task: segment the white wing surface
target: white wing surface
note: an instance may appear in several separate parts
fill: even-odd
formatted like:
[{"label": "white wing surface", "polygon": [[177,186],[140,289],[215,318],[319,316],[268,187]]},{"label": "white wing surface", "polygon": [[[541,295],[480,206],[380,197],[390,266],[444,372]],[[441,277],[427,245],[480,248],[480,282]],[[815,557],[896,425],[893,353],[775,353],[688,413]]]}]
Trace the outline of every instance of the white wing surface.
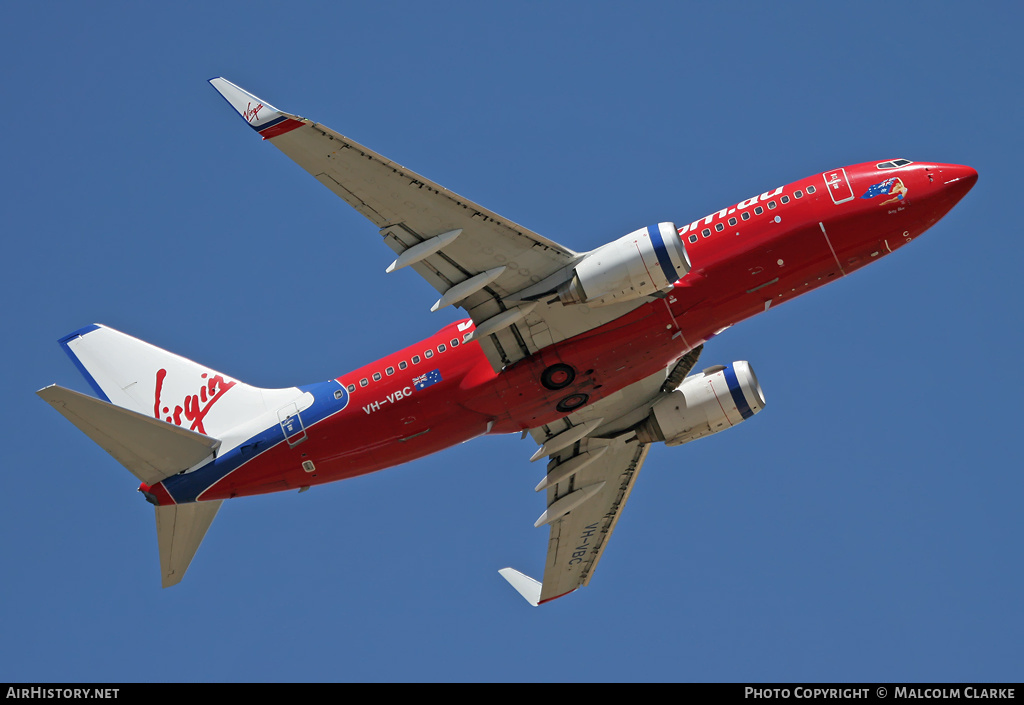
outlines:
[{"label": "white wing surface", "polygon": [[469,313],[480,332],[476,334],[496,371],[546,346],[607,323],[640,305],[642,301],[592,308],[547,303],[543,299],[523,301],[511,295],[550,279],[553,287],[567,278],[579,255],[423,177],[324,126],[279,110],[223,78],[214,78],[211,83],[251,127],[378,227],[387,245],[399,256],[387,272],[410,267],[442,294],[432,310],[455,304]]},{"label": "white wing surface", "polygon": [[696,364],[702,349],[698,347],[686,355],[672,368],[646,378],[553,424],[533,429],[529,432],[541,447],[537,454],[548,455],[547,473],[535,489],[546,492],[546,510],[537,520],[536,526],[550,525],[548,551],[543,579],[537,590],[535,581],[509,568],[499,572],[534,606],[564,595],[588,584],[614,530],[649,450],[649,445],[640,443],[631,429],[648,417],[652,404],[674,389]]}]

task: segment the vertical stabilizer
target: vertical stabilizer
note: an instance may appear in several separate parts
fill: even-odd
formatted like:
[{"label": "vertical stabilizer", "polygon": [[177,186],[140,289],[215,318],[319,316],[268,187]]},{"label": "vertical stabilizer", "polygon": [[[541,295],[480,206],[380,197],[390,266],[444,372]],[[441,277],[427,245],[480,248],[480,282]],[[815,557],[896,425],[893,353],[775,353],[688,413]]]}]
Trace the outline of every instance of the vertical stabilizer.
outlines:
[{"label": "vertical stabilizer", "polygon": [[59,342],[98,394],[112,404],[204,435],[221,438],[238,426],[301,396],[297,390],[265,390],[248,385],[207,367],[105,326],[93,324],[62,338]]},{"label": "vertical stabilizer", "polygon": [[[60,344],[102,400],[51,384],[37,393],[143,482],[141,489],[148,501],[158,505],[155,512],[163,587],[180,583],[219,509],[222,501],[196,501],[201,490],[224,475],[202,475],[203,471],[240,444],[269,431],[269,438],[283,439],[294,445],[306,437],[299,415],[315,401],[311,393],[298,388],[266,389],[253,387],[207,367],[110,328],[93,323],[62,338]],[[190,477],[199,481],[178,497],[164,486],[159,492],[152,487],[174,477]]]},{"label": "vertical stabilizer", "polygon": [[174,585],[181,581],[204,537],[219,510],[222,500],[207,502],[198,502],[179,505],[159,506],[155,508],[155,515],[159,546],[162,584],[164,588]]}]

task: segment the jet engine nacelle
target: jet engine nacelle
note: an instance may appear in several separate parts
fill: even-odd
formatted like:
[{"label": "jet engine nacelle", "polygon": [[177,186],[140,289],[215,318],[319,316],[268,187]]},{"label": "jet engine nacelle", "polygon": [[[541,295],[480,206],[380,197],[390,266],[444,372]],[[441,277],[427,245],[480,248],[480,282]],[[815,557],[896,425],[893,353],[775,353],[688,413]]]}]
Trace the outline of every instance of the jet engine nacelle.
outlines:
[{"label": "jet engine nacelle", "polygon": [[575,268],[572,278],[558,288],[558,295],[563,304],[575,304],[602,305],[626,301],[654,294],[669,288],[689,272],[691,265],[682,240],[673,222],[665,222],[637,230],[617,240],[602,246],[587,254]]},{"label": "jet engine nacelle", "polygon": [[735,361],[732,365],[711,367],[699,374],[685,378],[677,389],[654,404],[647,419],[637,427],[638,440],[645,443],[663,441],[669,446],[678,445],[730,428],[753,416],[764,408],[765,398],[750,364],[745,361]]}]

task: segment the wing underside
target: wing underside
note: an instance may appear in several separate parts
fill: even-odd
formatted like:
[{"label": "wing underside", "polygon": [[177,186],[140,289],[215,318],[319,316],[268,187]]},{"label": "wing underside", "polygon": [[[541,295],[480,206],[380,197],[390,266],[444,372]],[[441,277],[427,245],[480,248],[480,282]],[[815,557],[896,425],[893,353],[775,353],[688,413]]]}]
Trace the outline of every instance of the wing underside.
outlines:
[{"label": "wing underside", "polygon": [[[614,321],[645,302],[646,298],[603,306],[564,306],[554,295],[556,287],[569,280],[582,256],[466,199],[330,129],[299,116],[284,113],[224,79],[216,77],[211,83],[257,132],[371,222],[398,257],[386,271],[412,268],[441,294],[432,311],[453,305],[466,309],[477,327],[473,333],[496,371],[551,345]],[[636,383],[550,425],[530,430],[541,449],[534,457],[549,457],[547,475],[537,488],[546,492],[547,508],[537,523],[550,525],[548,556],[542,584],[508,568],[501,572],[532,605],[550,600],[588,583],[616,525],[649,450],[630,429],[649,415],[651,405],[675,386],[696,362],[699,347],[668,369]]]},{"label": "wing underside", "polygon": [[534,440],[541,445],[537,455],[549,458],[546,474],[536,489],[546,491],[546,510],[537,521],[536,526],[549,525],[548,548],[543,579],[539,584],[509,567],[501,573],[532,605],[542,604],[588,584],[615,528],[651,446],[639,442],[633,428],[648,416],[652,404],[671,391],[694,367],[702,350],[699,346],[686,354],[674,365],[552,424],[530,430]]},{"label": "wing underside", "polygon": [[539,603],[554,599],[588,584],[625,505],[649,450],[649,445],[632,442],[616,441],[609,443],[596,439],[588,439],[571,451],[555,457],[555,466],[597,452],[602,454],[572,478],[547,489],[549,509],[564,498],[572,499],[573,495],[593,493],[567,514],[551,522],[547,556]]},{"label": "wing underside", "polygon": [[375,224],[387,245],[400,257],[387,271],[410,267],[441,294],[434,310],[452,304],[465,309],[484,334],[477,336],[496,371],[547,346],[609,322],[642,304],[642,300],[584,310],[556,303],[549,305],[543,296],[525,300],[514,297],[520,291],[549,281],[552,289],[567,278],[581,255],[465,198],[318,123],[279,110],[221,77],[210,82],[255,130],[335,194]]}]

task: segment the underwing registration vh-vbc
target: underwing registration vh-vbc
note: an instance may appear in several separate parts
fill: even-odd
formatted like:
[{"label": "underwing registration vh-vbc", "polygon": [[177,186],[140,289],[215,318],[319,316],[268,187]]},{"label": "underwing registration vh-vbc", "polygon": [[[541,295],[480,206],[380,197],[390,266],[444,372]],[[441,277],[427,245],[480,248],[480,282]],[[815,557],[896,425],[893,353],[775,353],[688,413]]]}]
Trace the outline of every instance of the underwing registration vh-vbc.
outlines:
[{"label": "underwing registration vh-vbc", "polygon": [[484,434],[528,433],[538,445],[530,460],[547,462],[537,489],[547,500],[535,526],[549,526],[548,554],[542,582],[509,568],[499,571],[533,606],[588,585],[653,442],[679,445],[737,425],[765,408],[765,397],[749,362],[696,368],[704,343],[731,325],[848,274],[911,242],[945,215],[975,184],[978,173],[966,166],[895,159],[829,170],[758,194],[692,222],[650,224],[587,253],[577,253],[465,199],[315,122],[279,110],[221,77],[210,82],[249,126],[372,222],[397,257],[386,272],[411,268],[439,291],[432,310],[458,305],[470,318],[446,326],[433,336],[331,381],[281,389],[259,389],[102,325],[90,325],[59,340],[100,399],[54,385],[37,392],[141,480],[140,490],[154,506],[163,586],[179,583],[224,499],[307,488],[407,462]]}]

